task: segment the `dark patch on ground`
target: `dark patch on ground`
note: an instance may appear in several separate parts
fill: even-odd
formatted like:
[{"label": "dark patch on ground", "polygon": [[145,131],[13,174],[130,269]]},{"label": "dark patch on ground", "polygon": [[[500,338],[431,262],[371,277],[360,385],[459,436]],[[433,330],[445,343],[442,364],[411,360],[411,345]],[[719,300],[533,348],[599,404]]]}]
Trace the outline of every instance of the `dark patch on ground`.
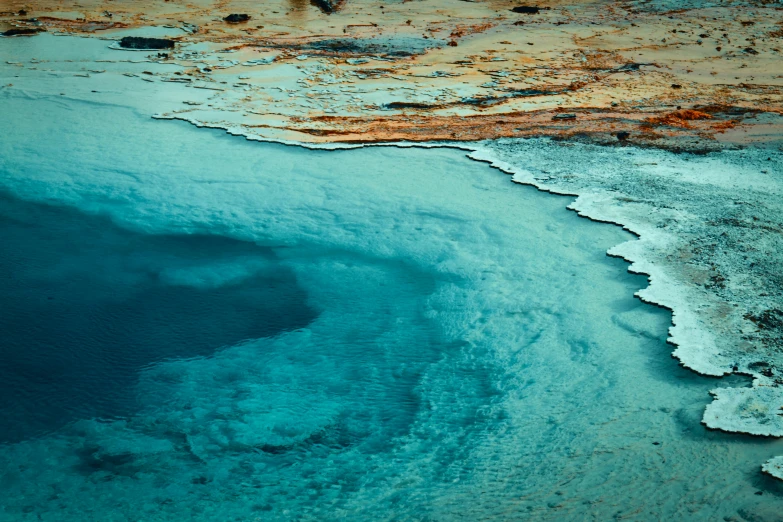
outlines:
[{"label": "dark patch on ground", "polygon": [[306,42],[298,42],[293,45],[289,42],[273,42],[263,45],[263,47],[289,49],[294,48],[301,51],[316,52],[323,55],[344,57],[349,56],[356,56],[365,57],[378,56],[390,58],[404,58],[424,54],[431,49],[440,47],[445,43],[439,40],[426,40],[418,38],[411,38],[400,37],[396,38],[376,38],[372,39],[340,38],[325,39]]},{"label": "dark patch on ground", "polygon": [[247,14],[231,14],[223,18],[223,20],[229,23],[241,23],[249,21],[251,18],[251,16]]},{"label": "dark patch on ground", "polygon": [[783,329],[783,311],[776,309],[770,309],[762,312],[757,315],[750,313],[745,315],[745,318],[756,324],[759,329],[764,329],[768,330],[777,329]]},{"label": "dark patch on ground", "polygon": [[46,31],[42,28],[17,28],[15,29],[11,29],[0,34],[7,37],[16,36],[30,36]]},{"label": "dark patch on ground", "polygon": [[126,49],[149,50],[153,50],[172,49],[176,46],[174,40],[156,38],[136,37],[125,37],[120,40],[119,46]]},{"label": "dark patch on ground", "polygon": [[522,97],[544,96],[551,95],[556,95],[561,93],[561,91],[553,91],[537,89],[522,89],[511,91],[505,95],[499,96],[464,98],[461,100],[460,104],[464,104],[485,107],[494,105],[508,101],[515,98]]},{"label": "dark patch on ground", "polygon": [[441,107],[440,105],[436,105],[423,103],[411,102],[391,102],[384,105],[384,108],[389,110],[412,109],[432,109]]},{"label": "dark patch on ground", "polygon": [[345,3],[346,0],[311,0],[311,4],[319,8],[323,13],[327,14],[331,14],[341,9]]},{"label": "dark patch on ground", "polygon": [[546,8],[534,6],[519,6],[511,9],[512,12],[524,14],[539,14],[541,10]]}]

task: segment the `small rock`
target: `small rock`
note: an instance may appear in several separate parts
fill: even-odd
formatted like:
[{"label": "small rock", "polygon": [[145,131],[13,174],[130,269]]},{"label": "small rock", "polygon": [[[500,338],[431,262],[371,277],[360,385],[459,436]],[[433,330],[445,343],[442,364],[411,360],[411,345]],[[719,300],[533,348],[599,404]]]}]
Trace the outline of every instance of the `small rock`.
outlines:
[{"label": "small rock", "polygon": [[251,19],[250,15],[246,14],[231,14],[226,16],[223,20],[229,23],[241,23],[249,21]]},{"label": "small rock", "polygon": [[683,87],[679,84],[672,84],[671,87],[673,89],[680,89]]},{"label": "small rock", "polygon": [[519,6],[511,9],[512,12],[526,14],[539,14],[542,8],[535,6]]},{"label": "small rock", "polygon": [[574,120],[577,118],[576,114],[570,113],[559,113],[561,114],[556,114],[553,118],[553,120]]},{"label": "small rock", "polygon": [[148,50],[173,49],[176,43],[172,40],[166,39],[139,37],[123,37],[119,42],[120,47],[127,49]]},{"label": "small rock", "polygon": [[621,131],[616,133],[616,136],[619,141],[623,141],[627,140],[630,136],[630,132],[626,131]]},{"label": "small rock", "polygon": [[345,0],[310,0],[311,4],[319,8],[323,13],[327,14],[331,14],[336,11],[340,9]]},{"label": "small rock", "polygon": [[754,48],[750,47],[746,48],[743,51],[748,54],[755,55],[760,54]]}]

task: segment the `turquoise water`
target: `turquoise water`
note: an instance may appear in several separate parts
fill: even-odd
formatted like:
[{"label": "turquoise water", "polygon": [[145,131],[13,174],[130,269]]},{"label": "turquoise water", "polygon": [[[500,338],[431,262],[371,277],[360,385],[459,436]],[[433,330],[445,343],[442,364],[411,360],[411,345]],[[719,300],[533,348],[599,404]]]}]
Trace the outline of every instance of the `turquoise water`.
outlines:
[{"label": "turquoise water", "polygon": [[564,208],[568,200],[512,184],[508,177],[451,149],[370,148],[348,151],[320,151],[251,142],[179,123],[154,121],[120,106],[0,95],[0,108],[10,117],[0,120],[0,222],[3,324],[0,450],[0,520],[579,520],[742,519],[777,520],[782,492],[778,484],[759,475],[758,463],[781,451],[781,442],[707,432],[698,424],[710,388],[734,382],[706,379],[677,367],[665,342],[670,314],[631,297],[646,279],[626,273],[626,263],[605,256],[606,248],[633,238],[616,227],[582,220]]}]

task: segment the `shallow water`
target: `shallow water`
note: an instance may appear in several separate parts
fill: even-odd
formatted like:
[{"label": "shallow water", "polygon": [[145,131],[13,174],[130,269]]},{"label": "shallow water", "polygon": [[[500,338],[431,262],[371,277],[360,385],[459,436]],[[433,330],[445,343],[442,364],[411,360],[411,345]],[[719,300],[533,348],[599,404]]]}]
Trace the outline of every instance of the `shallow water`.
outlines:
[{"label": "shallow water", "polygon": [[711,388],[732,383],[702,378],[677,366],[665,341],[670,314],[631,297],[646,279],[626,273],[624,262],[605,257],[607,247],[633,238],[618,228],[581,219],[564,208],[568,200],[512,184],[508,177],[453,150],[378,148],[331,152],[255,143],[179,123],[152,121],[120,106],[22,98],[0,93],[0,134],[1,238],[10,247],[2,254],[3,360],[27,365],[28,373],[5,368],[0,486],[2,520],[425,520],[744,519],[776,520],[781,502],[781,486],[760,476],[757,463],[781,451],[781,442],[707,432],[698,423]]}]

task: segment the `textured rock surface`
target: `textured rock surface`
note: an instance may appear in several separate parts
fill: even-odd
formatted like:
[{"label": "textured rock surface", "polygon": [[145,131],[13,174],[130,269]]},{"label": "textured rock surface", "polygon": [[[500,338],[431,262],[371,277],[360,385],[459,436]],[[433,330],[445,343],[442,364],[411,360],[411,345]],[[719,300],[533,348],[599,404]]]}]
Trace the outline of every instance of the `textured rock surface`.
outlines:
[{"label": "textured rock surface", "polygon": [[[83,2],[8,0],[0,21],[10,28],[44,27],[56,31],[113,38],[129,29],[163,25],[181,29],[179,42],[200,44],[168,58],[183,67],[182,77],[214,91],[209,112],[191,106],[170,111],[170,116],[215,126],[239,126],[264,138],[311,142],[348,142],[454,140],[534,136],[578,137],[616,144],[618,132],[630,143],[678,149],[719,149],[725,144],[781,142],[783,106],[779,7],[769,2],[664,2],[608,1],[565,2],[552,0],[521,6],[498,0],[475,2],[363,2],[273,0],[262,5],[248,0],[180,2],[87,0]],[[233,13],[245,23],[225,23],[227,13]]]}]

